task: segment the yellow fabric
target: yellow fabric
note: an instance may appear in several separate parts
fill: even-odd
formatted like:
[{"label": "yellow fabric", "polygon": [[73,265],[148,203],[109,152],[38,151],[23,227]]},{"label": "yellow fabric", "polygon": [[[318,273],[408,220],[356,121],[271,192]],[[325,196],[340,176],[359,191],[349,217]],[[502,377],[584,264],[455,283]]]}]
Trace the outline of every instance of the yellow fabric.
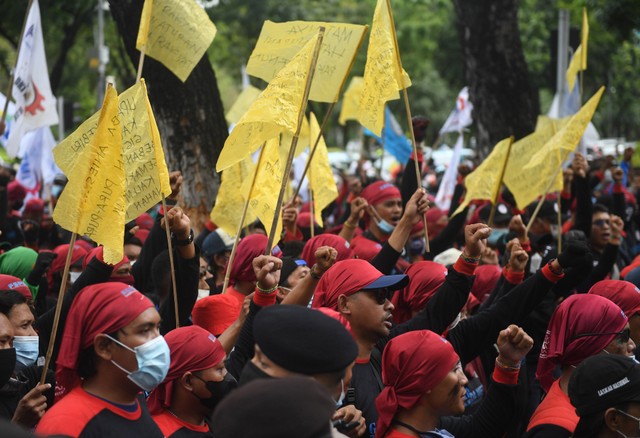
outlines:
[{"label": "yellow fabric", "polygon": [[261,92],[261,90],[250,85],[242,91],[226,114],[226,120],[230,125],[238,122],[243,115],[247,112],[251,105],[257,98]]},{"label": "yellow fabric", "polygon": [[384,109],[387,101],[399,98],[398,91],[411,86],[411,81],[409,77],[399,64],[399,56],[392,16],[386,0],[378,0],[373,19],[364,74],[364,84],[358,112],[357,119],[362,125],[380,137],[384,122]]},{"label": "yellow fabric", "polygon": [[582,61],[582,46],[580,45],[576,50],[573,55],[566,73],[566,78],[569,91],[573,90],[578,72],[584,70],[581,65]]},{"label": "yellow fabric", "polygon": [[340,87],[349,72],[352,60],[355,56],[361,40],[366,30],[365,26],[352,24],[296,21],[277,23],[267,20],[263,26],[257,43],[251,55],[246,68],[249,74],[269,82],[275,77],[277,72],[286,65],[309,40],[315,40],[319,27],[324,26],[326,28],[322,46],[309,96],[309,100],[328,103],[335,102],[339,99]]},{"label": "yellow fabric", "polygon": [[[309,182],[310,186],[313,191],[314,202],[314,214],[315,220],[322,228],[323,224],[322,215],[322,210],[328,206],[338,195],[337,187],[329,161],[327,148],[323,137],[321,137],[309,169]],[[320,134],[320,127],[316,118],[312,111],[310,114],[310,128],[311,138],[314,143]]]},{"label": "yellow fabric", "polygon": [[153,6],[153,0],[145,0],[141,15],[138,34],[137,37],[136,46],[141,48],[147,44],[152,12]]},{"label": "yellow fabric", "polygon": [[501,185],[500,176],[505,163],[509,158],[507,155],[512,138],[507,138],[496,144],[492,151],[482,162],[478,167],[465,178],[465,185],[467,189],[464,200],[453,214],[452,217],[460,213],[474,200],[489,200],[493,203],[497,198]]},{"label": "yellow fabric", "polygon": [[[222,172],[221,183],[216,198],[216,202],[211,212],[210,217],[214,223],[232,236],[236,235],[239,223],[247,196],[249,187],[244,191],[242,190],[244,181],[252,181],[255,171],[255,167],[250,156],[244,160],[235,164]],[[243,227],[256,220],[256,216],[248,210],[243,225]]]},{"label": "yellow fabric", "polygon": [[67,177],[69,181],[58,202],[53,214],[54,221],[68,231],[87,236],[104,246],[104,261],[115,265],[122,260],[125,218],[125,176],[122,164],[121,131],[118,118],[118,94],[110,84],[105,94],[105,98],[94,131],[94,136],[85,143],[65,140],[53,150],[55,161]]},{"label": "yellow fabric", "polygon": [[[213,40],[217,31],[215,26],[210,20],[206,12],[193,0],[154,0],[146,44],[146,54],[162,63],[184,83],[193,69],[203,56]],[[139,32],[136,48],[141,51],[142,47]]]},{"label": "yellow fabric", "polygon": [[351,81],[343,96],[342,106],[339,117],[339,122],[341,125],[345,125],[347,120],[357,120],[358,112],[364,84],[364,78],[356,76],[351,79]]},{"label": "yellow fabric", "polygon": [[[505,183],[514,196],[519,209],[523,209],[529,204],[545,193],[551,180],[561,165],[578,144],[599,103],[604,90],[602,86],[599,91],[555,134],[551,134],[551,129],[543,133],[536,132],[513,144],[504,180]],[[562,173],[558,172],[555,180],[548,192],[562,190]],[[548,134],[553,136],[547,139]]]},{"label": "yellow fabric", "polygon": [[226,140],[217,162],[215,169],[219,172],[242,160],[254,152],[265,142],[278,136],[284,131],[294,134],[296,130],[299,116],[302,109],[304,90],[315,46],[317,39],[310,39],[304,47],[284,68],[279,71],[268,86],[259,96],[238,122]]},{"label": "yellow fabric", "polygon": [[[294,155],[296,157],[300,155],[307,148],[310,146],[311,139],[310,135],[309,122],[308,118],[305,116],[302,123],[296,148]],[[292,143],[294,133],[285,132],[282,133],[281,146],[285,148],[287,155],[290,146]]]},{"label": "yellow fabric", "polygon": [[[286,159],[286,153],[285,148],[280,147],[279,138],[276,137],[266,142],[264,151],[257,171],[256,180],[249,204],[249,208],[252,214],[258,217],[265,227],[267,233],[270,233],[282,181]],[[282,215],[278,215],[278,221],[276,229],[276,235],[272,242],[274,247],[280,239],[280,234],[283,228],[282,223]],[[243,184],[241,190],[244,193],[248,193],[251,183],[251,179],[246,179]]]}]

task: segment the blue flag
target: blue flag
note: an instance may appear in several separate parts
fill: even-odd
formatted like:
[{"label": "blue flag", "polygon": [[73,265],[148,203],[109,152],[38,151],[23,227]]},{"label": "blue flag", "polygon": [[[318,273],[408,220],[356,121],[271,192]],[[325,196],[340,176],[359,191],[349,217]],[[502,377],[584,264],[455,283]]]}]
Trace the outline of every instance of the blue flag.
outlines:
[{"label": "blue flag", "polygon": [[381,136],[384,136],[384,143],[381,138],[376,135],[368,129],[364,127],[364,135],[375,138],[379,143],[384,145],[384,149],[394,156],[399,163],[404,164],[409,160],[412,152],[412,146],[410,141],[404,134],[399,124],[387,106],[385,109],[385,121]]}]

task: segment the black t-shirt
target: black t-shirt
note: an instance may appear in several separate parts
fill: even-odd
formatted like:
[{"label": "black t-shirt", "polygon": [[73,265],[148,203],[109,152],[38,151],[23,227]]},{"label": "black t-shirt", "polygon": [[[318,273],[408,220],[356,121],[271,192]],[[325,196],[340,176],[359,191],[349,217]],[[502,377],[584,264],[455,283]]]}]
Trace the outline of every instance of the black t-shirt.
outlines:
[{"label": "black t-shirt", "polygon": [[350,387],[355,389],[355,400],[354,405],[361,411],[366,421],[367,430],[371,438],[375,437],[375,424],[378,417],[378,413],[375,404],[376,398],[382,390],[381,379],[379,371],[371,361],[365,362],[356,362],[352,371],[352,378]]},{"label": "black t-shirt", "polygon": [[178,418],[170,412],[165,410],[159,414],[153,415],[153,419],[167,438],[213,438],[213,435],[206,423],[201,426],[196,426],[188,423]]}]

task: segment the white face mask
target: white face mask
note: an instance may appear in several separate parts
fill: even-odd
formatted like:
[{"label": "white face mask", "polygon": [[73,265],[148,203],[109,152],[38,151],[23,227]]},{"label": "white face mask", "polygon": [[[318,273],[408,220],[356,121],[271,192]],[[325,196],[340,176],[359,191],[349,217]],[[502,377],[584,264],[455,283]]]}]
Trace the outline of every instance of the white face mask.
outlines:
[{"label": "white face mask", "polygon": [[82,273],[83,272],[69,272],[69,284],[71,285],[75,283]]},{"label": "white face mask", "polygon": [[336,408],[340,408],[341,407],[345,397],[344,384],[344,379],[341,379],[341,393],[337,401],[336,402]]},{"label": "white face mask", "polygon": [[39,349],[39,336],[14,336],[14,347],[16,351],[16,359],[17,363],[27,367],[35,364],[38,357]]}]

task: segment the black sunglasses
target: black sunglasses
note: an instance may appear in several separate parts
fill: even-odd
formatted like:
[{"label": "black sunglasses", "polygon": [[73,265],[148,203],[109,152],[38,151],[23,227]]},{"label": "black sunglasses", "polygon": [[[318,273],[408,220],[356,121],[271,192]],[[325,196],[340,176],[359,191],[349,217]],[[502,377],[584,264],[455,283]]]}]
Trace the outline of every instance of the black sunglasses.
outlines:
[{"label": "black sunglasses", "polygon": [[596,336],[601,336],[614,335],[619,336],[619,341],[622,345],[628,342],[630,338],[630,328],[626,328],[620,332],[598,333],[585,333],[577,335],[572,339],[579,339],[577,338]]},{"label": "black sunglasses", "polygon": [[381,305],[384,304],[388,299],[390,302],[393,292],[393,291],[385,288],[383,289],[365,290],[364,292],[370,293],[372,297],[373,297],[377,304]]}]

